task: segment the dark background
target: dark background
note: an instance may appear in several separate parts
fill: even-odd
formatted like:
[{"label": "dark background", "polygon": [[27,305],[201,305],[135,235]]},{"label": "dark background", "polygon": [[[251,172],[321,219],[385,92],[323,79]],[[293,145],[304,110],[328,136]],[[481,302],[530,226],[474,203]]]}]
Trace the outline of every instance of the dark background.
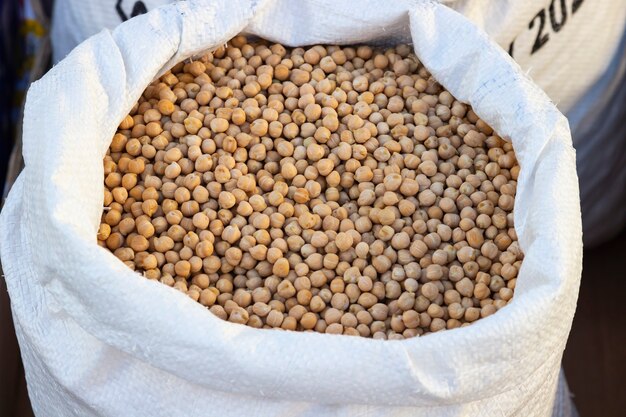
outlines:
[{"label": "dark background", "polygon": [[17,118],[14,111],[17,98],[15,94],[15,90],[21,59],[21,39],[18,35],[19,13],[16,1],[0,0],[0,197],[4,186],[9,157],[13,143],[14,133],[14,126]]}]

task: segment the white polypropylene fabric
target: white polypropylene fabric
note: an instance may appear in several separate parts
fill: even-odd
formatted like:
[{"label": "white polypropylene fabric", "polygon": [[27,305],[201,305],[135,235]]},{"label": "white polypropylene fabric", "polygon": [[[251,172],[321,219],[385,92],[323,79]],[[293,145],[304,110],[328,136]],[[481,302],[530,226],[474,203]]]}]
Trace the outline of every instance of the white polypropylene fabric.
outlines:
[{"label": "white polypropylene fabric", "polygon": [[[560,362],[575,309],[582,262],[581,223],[574,152],[566,119],[543,93],[520,70],[513,60],[462,16],[436,3],[420,0],[411,5],[390,2],[386,8],[376,8],[373,2],[293,1],[204,0],[184,2],[158,9],[90,38],[31,87],[27,98],[24,125],[24,154],[26,167],[11,191],[0,219],[0,249],[33,406],[37,416],[399,416],[550,416],[555,399]],[[521,166],[515,210],[516,231],[526,256],[518,278],[514,301],[494,315],[467,327],[402,341],[386,341],[320,334],[255,329],[222,321],[182,293],[132,272],[112,254],[95,243],[102,207],[102,159],[118,124],[154,77],[174,63],[224,42],[242,30],[284,44],[375,42],[390,37],[412,39],[417,57],[455,97],[472,105],[477,114],[514,145]]]}]

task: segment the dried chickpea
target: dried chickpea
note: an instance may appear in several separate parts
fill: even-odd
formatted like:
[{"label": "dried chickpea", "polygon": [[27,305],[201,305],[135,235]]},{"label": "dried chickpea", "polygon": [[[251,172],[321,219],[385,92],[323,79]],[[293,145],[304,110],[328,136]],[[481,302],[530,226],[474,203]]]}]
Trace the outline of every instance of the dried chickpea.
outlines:
[{"label": "dried chickpea", "polygon": [[316,46],[306,49],[253,43],[238,35],[227,46],[190,63],[178,64],[148,87],[139,102],[121,122],[104,159],[104,208],[96,239],[136,272],[178,289],[222,319],[254,327],[312,331],[386,339],[401,339],[466,326],[511,303],[523,257],[512,220],[519,169],[511,144],[503,141],[468,107],[435,82],[406,44],[382,51],[370,47]]}]

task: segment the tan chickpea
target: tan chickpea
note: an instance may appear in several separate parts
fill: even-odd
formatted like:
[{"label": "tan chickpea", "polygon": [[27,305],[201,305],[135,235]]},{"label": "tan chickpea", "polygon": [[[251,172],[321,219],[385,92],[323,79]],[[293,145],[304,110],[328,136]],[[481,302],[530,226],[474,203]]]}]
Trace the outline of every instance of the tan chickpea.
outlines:
[{"label": "tan chickpea", "polygon": [[98,242],[143,276],[180,290],[221,319],[249,326],[301,330],[386,339],[401,339],[468,325],[490,315],[512,300],[523,257],[512,221],[519,167],[511,145],[503,141],[474,112],[435,82],[405,44],[382,52],[370,47],[316,46],[306,49],[251,43],[239,35],[229,45],[190,63],[178,64],[148,87],[138,105],[122,120],[103,162],[105,175],[104,209],[97,236]]},{"label": "tan chickpea", "polygon": [[339,232],[341,233],[338,233],[335,239],[335,243],[337,247],[340,251],[344,251],[353,246],[353,239],[351,235],[347,233],[343,232]]},{"label": "tan chickpea", "polygon": [[232,193],[226,191],[222,191],[219,195],[219,199],[218,199],[220,207],[227,209],[232,208],[236,203],[236,199]]}]

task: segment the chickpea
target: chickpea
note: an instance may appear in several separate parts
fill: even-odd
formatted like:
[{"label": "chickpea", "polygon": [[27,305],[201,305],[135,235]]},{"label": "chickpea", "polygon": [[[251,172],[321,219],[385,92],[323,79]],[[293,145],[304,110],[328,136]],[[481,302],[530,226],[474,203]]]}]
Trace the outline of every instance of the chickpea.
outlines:
[{"label": "chickpea", "polygon": [[253,327],[311,331],[395,340],[464,326],[495,313],[512,300],[523,257],[514,227],[513,215],[519,166],[511,145],[503,140],[465,104],[459,102],[434,80],[405,44],[384,51],[369,47],[317,46],[306,49],[253,43],[238,35],[226,46],[190,63],[176,65],[147,88],[139,102],[121,122],[104,159],[104,208],[97,236],[98,243],[144,277],[178,289],[221,319]]}]

